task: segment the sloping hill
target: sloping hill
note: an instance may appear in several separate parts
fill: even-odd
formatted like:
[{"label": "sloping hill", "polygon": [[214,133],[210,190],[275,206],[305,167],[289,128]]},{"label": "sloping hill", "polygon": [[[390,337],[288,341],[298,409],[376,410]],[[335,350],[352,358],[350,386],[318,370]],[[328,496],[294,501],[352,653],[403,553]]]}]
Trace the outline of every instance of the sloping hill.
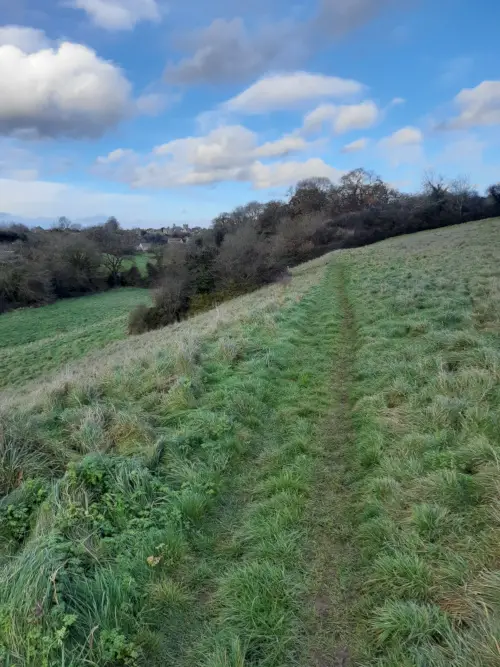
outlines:
[{"label": "sloping hill", "polygon": [[276,285],[170,328],[115,344],[42,387],[24,387],[24,393],[4,396],[0,450],[1,533],[0,592],[0,653],[7,665],[140,666],[283,667],[287,665],[476,666],[500,664],[498,463],[500,451],[500,268],[500,221],[492,220],[390,240],[361,250],[339,252],[297,269],[291,286]]}]

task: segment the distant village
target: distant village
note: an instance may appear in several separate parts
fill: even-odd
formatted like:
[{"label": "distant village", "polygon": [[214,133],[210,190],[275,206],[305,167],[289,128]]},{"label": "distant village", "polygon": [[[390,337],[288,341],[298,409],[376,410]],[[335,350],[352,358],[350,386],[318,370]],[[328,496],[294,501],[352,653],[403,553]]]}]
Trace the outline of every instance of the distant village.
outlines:
[{"label": "distant village", "polygon": [[155,245],[179,243],[186,243],[203,228],[199,227],[191,227],[187,224],[180,226],[174,225],[170,227],[153,228],[137,230],[140,236],[140,242],[137,247],[138,252],[147,252]]}]

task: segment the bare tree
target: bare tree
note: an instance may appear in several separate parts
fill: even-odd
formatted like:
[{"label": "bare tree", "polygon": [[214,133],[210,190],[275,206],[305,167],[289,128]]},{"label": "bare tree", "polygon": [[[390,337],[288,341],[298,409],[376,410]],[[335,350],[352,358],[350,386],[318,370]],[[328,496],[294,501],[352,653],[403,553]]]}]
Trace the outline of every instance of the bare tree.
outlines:
[{"label": "bare tree", "polygon": [[449,188],[449,192],[453,196],[453,200],[460,217],[461,222],[463,218],[464,206],[469,199],[477,194],[472,184],[468,175],[461,175],[451,181]]},{"label": "bare tree", "polygon": [[449,186],[444,177],[432,170],[428,170],[423,174],[422,187],[424,192],[427,196],[436,201],[444,200],[449,190]]}]

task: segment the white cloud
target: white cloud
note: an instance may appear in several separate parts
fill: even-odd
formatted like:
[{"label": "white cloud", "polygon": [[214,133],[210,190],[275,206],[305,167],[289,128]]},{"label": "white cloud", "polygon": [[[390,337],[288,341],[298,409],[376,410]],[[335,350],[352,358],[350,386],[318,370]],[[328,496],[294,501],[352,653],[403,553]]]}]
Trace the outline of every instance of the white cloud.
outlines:
[{"label": "white cloud", "polygon": [[380,113],[376,104],[372,101],[365,101],[358,104],[337,106],[329,104],[321,105],[306,115],[304,122],[304,129],[307,133],[322,129],[325,123],[329,123],[336,134],[342,134],[355,129],[367,129],[375,124],[380,117]]},{"label": "white cloud", "polygon": [[43,31],[29,27],[10,25],[0,27],[0,47],[8,45],[15,46],[25,53],[31,53],[50,47],[50,40],[47,39]]},{"label": "white cloud", "polygon": [[130,30],[134,28],[136,24],[142,21],[148,21],[157,22],[161,20],[161,15],[160,8],[156,0],[72,0],[70,4],[73,8],[85,11],[91,19],[98,26],[110,30]]},{"label": "white cloud", "polygon": [[369,140],[366,138],[361,138],[354,141],[344,146],[341,151],[343,153],[351,153],[358,152],[364,150],[368,146]]},{"label": "white cloud", "polygon": [[380,144],[390,148],[401,146],[414,145],[422,144],[423,139],[423,135],[420,129],[411,126],[407,126],[395,132],[391,135],[381,140]]},{"label": "white cloud", "polygon": [[264,158],[281,157],[297,151],[305,150],[309,144],[301,137],[292,135],[289,135],[277,140],[265,143],[254,150],[253,155],[258,158]]},{"label": "white cloud", "polygon": [[398,106],[402,105],[406,103],[406,99],[400,97],[396,97],[392,99],[390,103],[390,106]]},{"label": "white cloud", "polygon": [[279,162],[265,165],[261,160],[280,158],[294,152],[304,151],[311,145],[298,135],[286,135],[276,140],[260,144],[255,133],[240,125],[219,127],[204,136],[177,139],[154,148],[147,161],[131,151],[119,149],[97,160],[96,169],[104,169],[107,175],[124,181],[136,188],[169,188],[186,185],[204,185],[229,181],[250,182],[256,188],[272,187],[283,184],[292,184],[297,180],[311,176],[325,176],[336,178],[339,172],[316,157],[302,162]]},{"label": "white cloud", "polygon": [[39,218],[46,217],[57,219],[60,215],[65,215],[71,218],[82,218],[99,214],[105,218],[110,215],[115,215],[126,220],[139,219],[145,215],[151,200],[145,195],[133,194],[108,193],[58,182],[0,178],[0,197],[3,209],[13,215]]},{"label": "white cloud", "polygon": [[166,144],[156,147],[153,152],[158,156],[171,156],[176,164],[190,167],[196,170],[211,169],[226,169],[246,165],[258,158],[282,157],[288,154],[306,149],[308,145],[301,137],[287,135],[275,141],[267,142],[259,146],[257,134],[240,125],[232,125],[218,128],[201,137],[191,137],[174,140]]},{"label": "white cloud", "polygon": [[130,110],[130,84],[115,65],[99,58],[94,51],[82,45],[64,42],[57,48],[45,49],[31,53],[25,52],[16,46],[8,45],[0,46],[0,134],[24,133],[29,136],[49,136],[96,137],[120,121]]},{"label": "white cloud", "polygon": [[338,181],[343,172],[327,164],[322,160],[318,158],[312,158],[304,162],[297,162],[293,161],[267,165],[257,162],[251,167],[250,174],[250,179],[254,187],[258,189],[262,189],[292,185],[303,179],[315,177],[326,177],[333,181]]},{"label": "white cloud", "polygon": [[303,72],[270,75],[259,80],[240,94],[230,100],[224,105],[227,110],[232,111],[252,114],[256,114],[299,107],[308,102],[324,98],[344,98],[359,94],[363,89],[363,85],[356,81],[333,76]]},{"label": "white cloud", "polygon": [[97,164],[105,165],[117,163],[121,161],[126,157],[134,154],[133,150],[120,148],[112,151],[106,156],[101,156],[96,159]]},{"label": "white cloud", "polygon": [[416,163],[423,159],[423,134],[421,130],[412,126],[407,126],[395,132],[391,135],[380,140],[378,143],[379,148],[394,166],[407,163]]},{"label": "white cloud", "polygon": [[191,166],[198,169],[209,168],[223,169],[249,163],[251,155],[255,149],[257,139],[255,133],[240,125],[233,125],[218,128],[201,137],[189,137],[175,140],[155,148],[154,153],[159,156],[171,156],[176,163]]},{"label": "white cloud", "polygon": [[477,126],[490,126],[500,124],[500,81],[484,81],[474,88],[468,89],[464,89],[455,97],[454,104],[461,110],[459,115],[443,125],[451,129],[460,128],[465,128]]}]

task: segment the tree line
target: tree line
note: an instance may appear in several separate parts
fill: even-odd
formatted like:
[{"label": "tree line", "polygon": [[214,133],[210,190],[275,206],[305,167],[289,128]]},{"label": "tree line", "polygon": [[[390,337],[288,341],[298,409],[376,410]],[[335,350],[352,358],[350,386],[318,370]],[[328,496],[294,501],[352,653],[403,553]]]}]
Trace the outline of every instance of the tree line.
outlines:
[{"label": "tree line", "polygon": [[0,228],[0,312],[20,307],[44,305],[59,299],[84,295],[118,286],[147,286],[152,285],[156,276],[154,261],[148,269],[152,275],[143,277],[135,265],[125,268],[126,259],[135,255],[138,241],[138,232],[121,229],[116,218],[111,218],[104,224],[81,229],[65,218],[61,218],[56,226],[50,230],[32,229],[22,225],[11,225]]},{"label": "tree line", "polygon": [[[43,305],[59,299],[83,295],[120,286],[154,287],[154,301],[151,307],[139,307],[130,314],[129,333],[137,333],[164,326],[221,301],[257,288],[286,276],[288,268],[333,250],[364,245],[395,236],[500,215],[500,184],[490,186],[484,195],[480,195],[464,177],[450,181],[431,173],[425,174],[421,191],[411,194],[402,193],[373,173],[360,168],[347,173],[335,184],[324,178],[307,179],[299,182],[284,199],[261,203],[254,201],[216,217],[209,228],[197,230],[186,243],[165,243],[165,237],[143,230],[123,230],[115,218],[110,218],[106,223],[82,229],[63,217],[51,230],[14,225],[0,228],[0,313],[17,307]],[[133,259],[139,243],[145,239],[151,246],[145,274],[141,274]]]},{"label": "tree line", "polygon": [[153,306],[139,306],[130,314],[129,333],[139,333],[167,325],[201,309],[212,307],[216,302],[238,295],[279,279],[287,274],[288,268],[336,249],[356,247],[376,242],[389,237],[500,215],[500,184],[492,185],[482,197],[464,176],[448,182],[440,176],[430,173],[425,174],[421,191],[413,194],[399,192],[373,173],[360,168],[346,173],[337,185],[324,178],[307,179],[298,183],[285,201],[252,202],[215,218],[210,228],[199,232],[190,243],[184,246],[167,246],[159,258],[157,268],[158,274]]}]

